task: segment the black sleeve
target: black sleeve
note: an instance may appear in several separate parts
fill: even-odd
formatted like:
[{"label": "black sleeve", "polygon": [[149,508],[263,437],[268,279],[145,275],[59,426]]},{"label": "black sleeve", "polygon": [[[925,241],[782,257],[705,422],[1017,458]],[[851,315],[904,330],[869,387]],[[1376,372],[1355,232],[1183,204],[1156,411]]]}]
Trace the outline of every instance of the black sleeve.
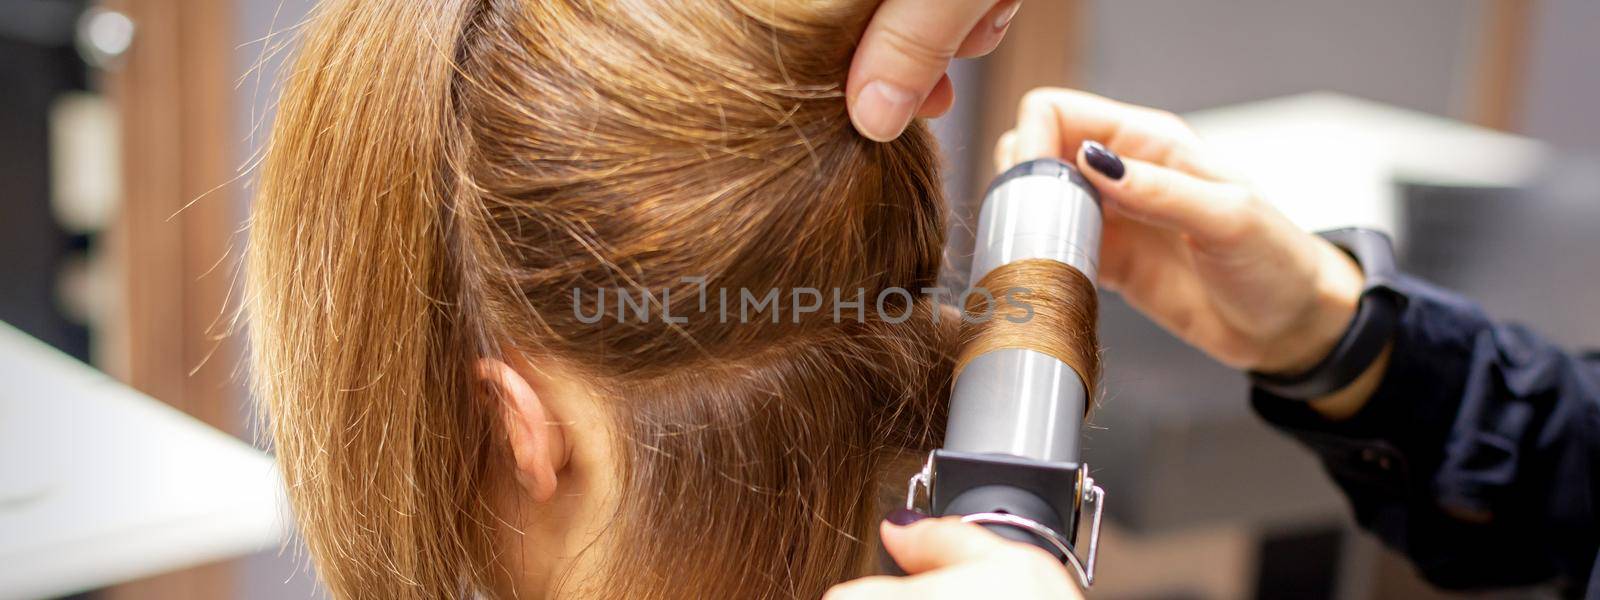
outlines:
[{"label": "black sleeve", "polygon": [[1358,523],[1410,558],[1429,581],[1447,588],[1484,588],[1556,581],[1572,592],[1600,598],[1600,581],[1593,581],[1600,536],[1595,514],[1600,491],[1600,364],[1566,353],[1522,327],[1493,324],[1476,305],[1456,295],[1409,277],[1396,285],[1410,300],[1400,319],[1387,372],[1373,396],[1358,414],[1345,421],[1329,422],[1301,403],[1254,390],[1251,403],[1262,418],[1314,450],[1349,500]]}]

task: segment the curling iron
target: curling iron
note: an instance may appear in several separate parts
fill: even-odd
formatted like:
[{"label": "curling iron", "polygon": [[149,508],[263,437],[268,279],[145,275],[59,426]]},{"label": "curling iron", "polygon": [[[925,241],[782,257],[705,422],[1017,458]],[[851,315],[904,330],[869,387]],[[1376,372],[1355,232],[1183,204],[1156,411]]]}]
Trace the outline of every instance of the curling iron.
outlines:
[{"label": "curling iron", "polygon": [[[921,471],[909,479],[906,509],[917,510],[919,497],[926,495],[926,513],[935,516],[961,515],[962,520],[982,525],[1002,537],[1039,546],[1069,566],[1085,589],[1093,583],[1104,493],[1095,483],[1080,455],[1080,436],[1092,387],[1074,368],[1048,353],[1023,348],[997,348],[971,358],[957,374],[951,396],[944,447],[931,452]],[[1021,163],[997,177],[987,190],[979,217],[971,274],[973,283],[1006,264],[1029,259],[1051,259],[1075,268],[1092,282],[1096,275],[1102,220],[1098,194],[1075,167],[1052,158]],[[1081,559],[1077,553],[1077,530],[1088,520],[1087,550]]]}]

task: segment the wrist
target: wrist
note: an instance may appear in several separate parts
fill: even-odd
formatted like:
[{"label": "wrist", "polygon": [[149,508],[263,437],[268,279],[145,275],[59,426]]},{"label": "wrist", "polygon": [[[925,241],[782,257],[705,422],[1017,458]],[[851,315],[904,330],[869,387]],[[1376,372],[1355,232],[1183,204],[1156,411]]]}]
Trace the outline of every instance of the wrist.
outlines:
[{"label": "wrist", "polygon": [[[1398,277],[1392,243],[1386,234],[1369,229],[1343,228],[1318,233],[1318,237],[1342,254],[1348,252],[1347,262],[1319,258],[1312,282],[1301,284],[1311,288],[1307,304],[1318,306],[1307,310],[1302,336],[1309,341],[1297,347],[1299,352],[1284,351],[1284,356],[1295,356],[1297,360],[1280,362],[1279,368],[1296,368],[1300,371],[1267,372],[1257,369],[1248,375],[1257,388],[1284,398],[1305,401],[1332,395],[1356,381],[1378,361],[1398,329],[1408,298],[1393,287]],[[1350,310],[1348,279],[1359,279],[1359,291]],[[1329,330],[1339,333],[1331,349],[1319,347]],[[1303,362],[1320,355],[1308,368]]]},{"label": "wrist", "polygon": [[1254,370],[1264,373],[1292,375],[1308,371],[1330,354],[1351,325],[1359,305],[1364,283],[1362,270],[1349,255],[1320,238],[1313,237],[1317,250],[1315,273],[1312,278],[1312,293],[1300,317],[1275,344],[1267,344],[1271,350]]}]

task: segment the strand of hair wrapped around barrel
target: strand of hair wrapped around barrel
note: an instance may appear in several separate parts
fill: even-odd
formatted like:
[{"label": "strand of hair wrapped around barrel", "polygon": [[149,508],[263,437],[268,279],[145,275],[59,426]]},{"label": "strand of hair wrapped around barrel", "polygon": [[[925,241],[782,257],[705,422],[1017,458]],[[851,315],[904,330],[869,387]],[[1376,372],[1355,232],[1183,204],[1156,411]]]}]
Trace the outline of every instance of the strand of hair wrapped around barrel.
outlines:
[{"label": "strand of hair wrapped around barrel", "polygon": [[969,294],[965,308],[968,317],[961,328],[960,346],[954,373],[959,374],[969,361],[984,354],[1003,349],[1026,349],[1050,355],[1075,370],[1084,384],[1087,397],[1093,399],[1100,376],[1099,348],[1096,331],[1098,304],[1094,283],[1077,269],[1064,263],[1046,259],[1026,259],[1002,265],[989,273],[976,284],[990,294]]}]

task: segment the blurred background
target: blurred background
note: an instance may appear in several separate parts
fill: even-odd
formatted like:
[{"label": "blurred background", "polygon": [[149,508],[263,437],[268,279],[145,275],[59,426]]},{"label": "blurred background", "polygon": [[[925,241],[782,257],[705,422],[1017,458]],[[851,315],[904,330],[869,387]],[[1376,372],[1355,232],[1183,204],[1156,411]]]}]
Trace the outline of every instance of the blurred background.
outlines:
[{"label": "blurred background", "polygon": [[[283,64],[312,0],[0,0],[0,539],[0,598],[314,598],[320,593],[284,523],[279,491],[244,388],[241,343],[232,319],[252,168],[259,158]],[[1600,301],[1600,128],[1600,4],[1589,0],[1028,0],[996,54],[956,65],[957,107],[935,123],[948,159],[947,184],[956,214],[952,248],[969,245],[972,204],[992,173],[990,151],[1025,89],[1061,85],[1180,112],[1302,226],[1370,225],[1395,235],[1404,268],[1477,297],[1499,318],[1524,322],[1571,348],[1600,346],[1600,321],[1584,313]],[[1344,503],[1310,455],[1260,424],[1247,409],[1245,380],[1178,343],[1109,295],[1102,307],[1108,390],[1086,452],[1108,494],[1110,526],[1101,553],[1098,598],[1455,598],[1427,587],[1402,560],[1350,526]],[[1541,597],[1535,588],[1481,596]]]}]

